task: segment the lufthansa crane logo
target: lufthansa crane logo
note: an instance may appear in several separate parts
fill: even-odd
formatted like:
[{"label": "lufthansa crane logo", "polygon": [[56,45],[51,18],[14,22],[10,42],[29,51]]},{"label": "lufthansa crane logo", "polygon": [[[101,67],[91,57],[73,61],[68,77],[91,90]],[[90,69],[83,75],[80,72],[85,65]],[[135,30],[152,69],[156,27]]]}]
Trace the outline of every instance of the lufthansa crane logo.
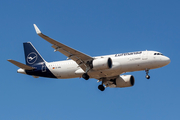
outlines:
[{"label": "lufthansa crane logo", "polygon": [[37,58],[37,54],[35,52],[31,52],[27,57],[27,63],[32,64],[34,64],[36,62]]}]

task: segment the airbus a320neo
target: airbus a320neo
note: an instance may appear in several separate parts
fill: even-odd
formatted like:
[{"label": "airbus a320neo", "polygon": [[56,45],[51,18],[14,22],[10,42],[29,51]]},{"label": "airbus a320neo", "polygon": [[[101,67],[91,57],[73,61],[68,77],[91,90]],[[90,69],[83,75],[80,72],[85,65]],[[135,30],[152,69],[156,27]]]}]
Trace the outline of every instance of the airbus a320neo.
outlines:
[{"label": "airbus a320neo", "polygon": [[53,51],[58,51],[67,56],[68,60],[53,62],[46,62],[30,42],[23,43],[24,47],[26,65],[21,63],[14,60],[9,59],[8,61],[19,67],[17,71],[19,73],[30,75],[36,78],[41,77],[55,78],[62,79],[82,77],[86,80],[93,78],[97,79],[101,83],[98,87],[99,90],[104,91],[106,87],[120,88],[123,87],[130,87],[134,85],[135,80],[132,75],[120,75],[127,72],[140,71],[145,70],[146,74],[146,78],[149,79],[150,77],[148,74],[150,69],[154,69],[162,67],[167,65],[170,63],[170,59],[159,52],[155,51],[141,51],[115,54],[102,56],[92,57],[88,55],[78,51],[59,42],[43,34],[34,23],[34,27],[38,35],[47,41],[52,44],[52,46],[55,50]]}]

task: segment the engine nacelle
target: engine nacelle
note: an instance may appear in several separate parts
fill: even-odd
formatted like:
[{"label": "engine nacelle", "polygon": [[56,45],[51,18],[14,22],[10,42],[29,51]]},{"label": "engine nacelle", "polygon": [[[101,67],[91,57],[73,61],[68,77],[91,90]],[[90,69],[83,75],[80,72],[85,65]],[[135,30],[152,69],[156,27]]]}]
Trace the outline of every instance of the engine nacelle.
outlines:
[{"label": "engine nacelle", "polygon": [[112,66],[112,59],[110,58],[96,58],[98,59],[94,59],[92,62],[92,66],[93,70],[101,70],[110,69]]},{"label": "engine nacelle", "polygon": [[134,77],[131,75],[121,75],[123,76],[119,76],[116,80],[116,87],[130,87],[134,85],[135,81]]}]

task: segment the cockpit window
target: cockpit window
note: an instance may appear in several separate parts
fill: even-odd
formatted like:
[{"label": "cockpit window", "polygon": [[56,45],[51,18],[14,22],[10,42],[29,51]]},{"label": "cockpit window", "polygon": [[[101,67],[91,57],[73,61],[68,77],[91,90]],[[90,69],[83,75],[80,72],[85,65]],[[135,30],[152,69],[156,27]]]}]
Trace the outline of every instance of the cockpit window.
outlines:
[{"label": "cockpit window", "polygon": [[154,53],[154,55],[164,55],[161,53]]}]

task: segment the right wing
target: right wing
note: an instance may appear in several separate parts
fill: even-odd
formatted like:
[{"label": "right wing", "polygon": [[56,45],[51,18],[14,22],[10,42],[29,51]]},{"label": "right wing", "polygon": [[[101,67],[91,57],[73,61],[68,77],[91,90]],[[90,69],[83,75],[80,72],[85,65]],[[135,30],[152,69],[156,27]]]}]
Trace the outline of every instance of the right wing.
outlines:
[{"label": "right wing", "polygon": [[85,54],[76,50],[61,43],[47,36],[42,33],[41,32],[38,27],[34,24],[34,28],[35,28],[37,34],[41,37],[53,45],[51,46],[56,50],[54,51],[58,51],[60,52],[66,56],[70,59],[74,60],[86,73],[89,70],[86,68],[90,67],[88,65],[88,60],[89,62],[93,60],[93,58],[92,57]]},{"label": "right wing", "polygon": [[10,60],[6,60],[17,66],[20,68],[24,69],[25,70],[31,70],[36,69],[32,67],[21,63],[14,60],[8,59]]}]

